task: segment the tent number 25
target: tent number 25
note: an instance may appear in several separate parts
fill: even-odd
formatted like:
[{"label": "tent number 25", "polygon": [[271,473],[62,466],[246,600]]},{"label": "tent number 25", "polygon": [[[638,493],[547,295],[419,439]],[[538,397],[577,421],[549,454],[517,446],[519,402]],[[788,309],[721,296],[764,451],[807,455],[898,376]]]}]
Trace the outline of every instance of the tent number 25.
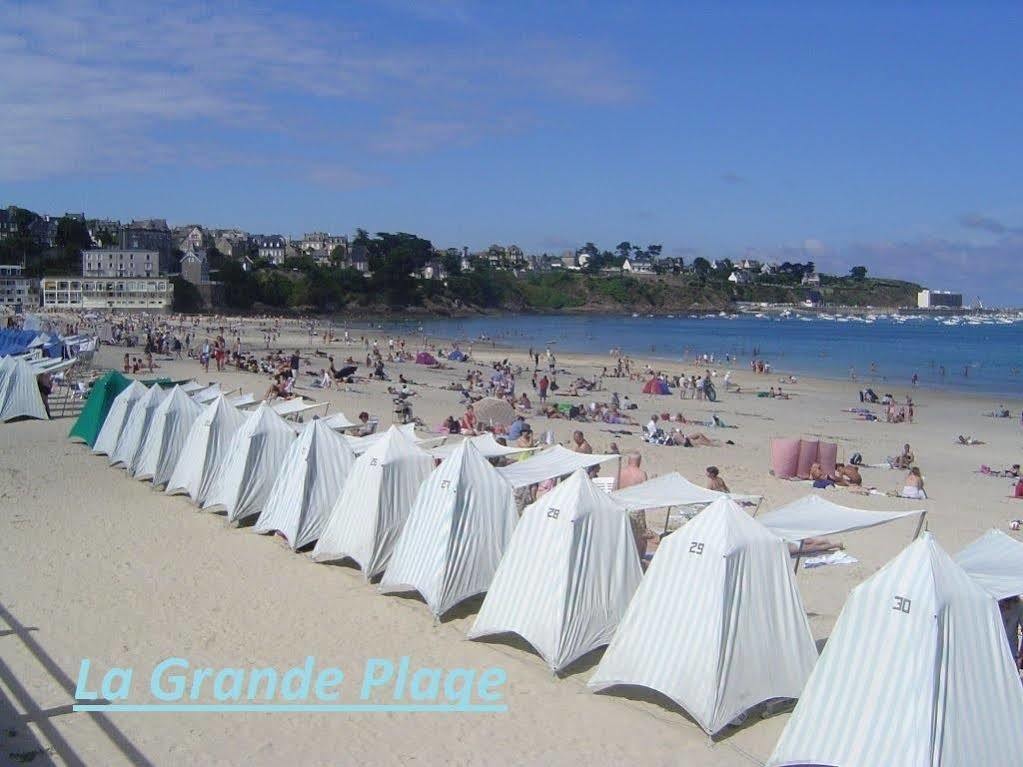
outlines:
[{"label": "tent number 25", "polygon": [[689,552],[698,555],[702,555],[704,548],[704,543],[695,541],[690,544]]},{"label": "tent number 25", "polygon": [[898,596],[894,596],[894,604],[892,609],[904,613],[909,614],[911,609],[911,601],[909,598]]}]

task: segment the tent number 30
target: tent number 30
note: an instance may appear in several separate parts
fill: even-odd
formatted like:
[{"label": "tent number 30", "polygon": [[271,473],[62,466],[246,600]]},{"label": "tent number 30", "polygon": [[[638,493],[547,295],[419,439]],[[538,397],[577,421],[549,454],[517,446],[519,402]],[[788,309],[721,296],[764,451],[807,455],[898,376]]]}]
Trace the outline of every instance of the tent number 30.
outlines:
[{"label": "tent number 30", "polygon": [[700,542],[691,542],[689,552],[699,555],[702,555],[704,548],[704,543]]},{"label": "tent number 30", "polygon": [[894,599],[894,604],[892,609],[904,613],[909,614],[911,609],[911,600],[905,597],[897,596]]}]

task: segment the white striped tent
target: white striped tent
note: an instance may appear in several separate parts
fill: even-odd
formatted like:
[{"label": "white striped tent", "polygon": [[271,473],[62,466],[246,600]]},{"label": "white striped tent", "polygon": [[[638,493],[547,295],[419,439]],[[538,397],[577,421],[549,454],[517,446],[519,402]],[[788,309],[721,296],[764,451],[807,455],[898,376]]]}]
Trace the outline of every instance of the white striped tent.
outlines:
[{"label": "white striped tent", "polygon": [[110,465],[122,464],[130,474],[151,423],[156,409],[166,396],[164,391],[158,384],[152,384],[136,402],[126,420],[114,450],[109,457]]},{"label": "white striped tent", "polygon": [[462,600],[487,590],[518,521],[513,489],[470,440],[465,440],[433,471],[421,487],[397,542],[380,585],[381,592],[419,591],[434,617],[439,617]]},{"label": "white striped tent", "polygon": [[788,545],[753,519],[733,501],[722,497],[662,542],[589,686],[596,691],[618,685],[638,685],[659,691],[685,709],[708,734],[718,733],[743,712],[769,699],[798,697],[817,659],[817,650],[791,570]]},{"label": "white striped tent", "polygon": [[581,468],[568,479],[525,509],[498,568],[474,625],[467,636],[474,638],[509,632],[516,633],[532,645],[555,673],[590,651],[609,643],[643,575],[626,510],[593,484]]},{"label": "white striped tent", "polygon": [[501,445],[494,437],[492,433],[488,432],[481,435],[467,438],[437,446],[427,451],[436,458],[446,459],[456,451],[460,445],[466,442],[471,443],[484,458],[495,458],[506,457],[534,451],[539,448],[525,448]]},{"label": "white striped tent", "polygon": [[261,403],[234,434],[210,492],[202,506],[205,511],[220,506],[226,511],[229,522],[235,522],[261,512],[277,473],[291,444],[296,436],[294,428],[265,403]]},{"label": "white striped tent", "polygon": [[134,380],[114,398],[98,434],[92,452],[99,455],[111,455],[115,450],[122,431],[136,403],[147,391],[146,387],[136,380]]},{"label": "white striped tent", "polygon": [[618,454],[586,454],[574,452],[558,444],[548,449],[534,453],[527,459],[515,462],[498,470],[503,477],[515,488],[536,484],[555,477],[571,474],[581,468],[588,468],[609,461],[621,459]]},{"label": "white striped tent", "polygon": [[421,449],[398,427],[393,426],[356,460],[312,554],[314,559],[323,562],[350,558],[358,564],[367,580],[383,572],[388,564],[396,541],[419,489],[433,468],[433,459]]},{"label": "white striped tent", "polygon": [[180,386],[175,386],[155,410],[152,420],[134,467],[133,478],[140,480],[150,479],[157,486],[161,486],[169,480],[191,426],[202,411],[202,407],[185,393]]},{"label": "white striped tent", "polygon": [[166,488],[166,494],[186,493],[199,507],[204,504],[211,491],[219,469],[235,434],[246,420],[246,414],[234,407],[222,395],[206,406],[189,431]]},{"label": "white striped tent", "polygon": [[22,417],[49,420],[38,386],[36,368],[22,357],[7,356],[0,359],[0,420],[5,422]]},{"label": "white striped tent", "polygon": [[768,763],[773,767],[808,765],[940,767],[1009,767],[1019,765],[1023,747],[1023,687],[1010,654],[997,604],[926,532],[869,579],[853,590]]},{"label": "white striped tent", "polygon": [[316,419],[307,424],[288,450],[254,529],[258,533],[281,532],[294,551],[317,540],[357,458],[342,436],[331,429],[326,420]]},{"label": "white striped tent", "polygon": [[962,550],[955,557],[956,562],[970,575],[973,580],[996,599],[1002,599],[1023,594],[1023,543],[996,529],[992,529]]}]

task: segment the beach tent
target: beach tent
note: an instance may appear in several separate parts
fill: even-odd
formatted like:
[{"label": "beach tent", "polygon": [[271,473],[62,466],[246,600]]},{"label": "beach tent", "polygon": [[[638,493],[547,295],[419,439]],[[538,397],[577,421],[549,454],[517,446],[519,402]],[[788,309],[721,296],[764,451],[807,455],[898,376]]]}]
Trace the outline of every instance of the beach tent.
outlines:
[{"label": "beach tent", "polygon": [[234,407],[222,395],[206,406],[189,430],[166,488],[168,494],[186,493],[200,507],[206,501],[235,434],[246,420],[246,414]]},{"label": "beach tent", "polygon": [[1010,654],[997,604],[939,545],[927,532],[852,592],[767,765],[839,765],[843,767],[876,767],[883,764],[913,767],[1007,767],[1018,765],[1023,748],[1023,687]]},{"label": "beach tent", "polygon": [[474,638],[513,631],[532,645],[554,672],[559,671],[589,651],[609,643],[641,579],[642,572],[627,512],[591,482],[582,469],[525,509],[496,572],[476,620],[468,636]]},{"label": "beach tent", "polygon": [[261,403],[234,434],[210,492],[202,506],[204,510],[220,506],[226,511],[229,522],[236,522],[261,512],[282,463],[296,435],[294,428],[265,403]]},{"label": "beach tent", "polygon": [[451,361],[456,361],[460,362],[464,361],[468,359],[467,355],[461,351],[456,349],[449,353],[447,358]]},{"label": "beach tent", "polygon": [[[193,379],[184,382],[180,384],[183,391],[190,396],[202,391],[210,387],[205,386],[197,381]],[[212,384],[209,386],[219,388],[219,384]]]},{"label": "beach tent", "polygon": [[111,455],[114,451],[124,427],[137,401],[147,392],[147,388],[137,380],[132,380],[127,387],[115,396],[105,417],[93,445],[93,453],[103,455]]},{"label": "beach tent", "polygon": [[22,417],[49,420],[39,389],[36,370],[24,358],[8,356],[0,360],[0,420],[5,422]]},{"label": "beach tent", "polygon": [[531,485],[559,476],[571,474],[580,468],[588,468],[595,465],[620,458],[618,454],[589,454],[577,453],[558,445],[539,452],[526,459],[498,469],[502,476],[515,488]]},{"label": "beach tent", "polygon": [[317,419],[306,424],[299,436],[290,445],[254,529],[258,533],[281,532],[294,551],[317,540],[355,462],[356,456],[342,436],[332,430],[325,419]]},{"label": "beach tent", "polygon": [[428,352],[422,351],[416,354],[415,362],[416,364],[429,365],[436,365],[437,361],[435,357]]},{"label": "beach tent", "polygon": [[645,384],[642,390],[644,394],[659,395],[671,395],[671,390],[667,382],[657,377],[653,377]]},{"label": "beach tent", "polygon": [[167,395],[155,410],[152,420],[133,467],[133,478],[140,480],[150,479],[155,486],[162,486],[169,480],[191,427],[202,412],[202,406],[190,398],[179,386],[175,386]]},{"label": "beach tent", "polygon": [[440,616],[462,600],[487,590],[518,520],[513,488],[497,472],[471,440],[458,443],[455,449],[429,476],[421,487],[398,539],[380,585],[381,592],[419,591],[434,617]]},{"label": "beach tent", "polygon": [[116,397],[130,385],[132,381],[117,371],[111,370],[95,381],[79,415],[69,434],[69,438],[79,440],[87,444],[90,448],[94,446],[104,422]]},{"label": "beach tent", "polygon": [[218,383],[214,383],[206,387],[194,390],[190,392],[186,392],[195,402],[201,405],[205,405],[217,398],[223,392],[221,387]]},{"label": "beach tent", "polygon": [[1023,594],[1023,543],[998,530],[992,529],[962,550],[955,557],[956,562],[965,570],[978,585],[996,599],[1002,599]]},{"label": "beach tent", "polygon": [[662,542],[589,686],[596,691],[618,685],[637,685],[657,690],[686,710],[709,735],[719,732],[743,712],[769,699],[798,697],[817,659],[817,650],[789,562],[788,545],[757,522],[733,501],[722,497]]},{"label": "beach tent", "polygon": [[479,426],[510,426],[515,420],[517,415],[513,407],[505,400],[493,397],[485,397],[473,404]]},{"label": "beach tent", "polygon": [[416,445],[403,431],[393,426],[381,438],[356,460],[313,551],[313,557],[318,561],[332,561],[350,558],[361,567],[364,577],[368,580],[383,572],[388,564],[396,541],[419,489],[433,468],[433,459]]},{"label": "beach tent", "polygon": [[427,451],[436,458],[446,459],[459,449],[463,443],[471,443],[484,458],[499,458],[536,450],[539,448],[524,448],[512,446],[504,446],[497,442],[492,433],[488,432],[481,435],[447,443]]},{"label": "beach tent", "polygon": [[919,517],[918,525],[922,524],[925,511],[919,510],[892,512],[873,511],[840,506],[816,494],[811,494],[776,510],[759,516],[758,521],[778,536],[792,542],[798,542],[809,538],[820,537],[869,528],[913,516]]},{"label": "beach tent", "polygon": [[121,464],[131,473],[140,449],[144,441],[156,409],[166,396],[164,389],[158,385],[152,385],[139,397],[127,418],[122,429],[115,448],[109,457],[111,466]]},{"label": "beach tent", "polygon": [[723,493],[699,486],[691,482],[676,471],[666,474],[612,493],[614,499],[631,511],[680,506],[705,506],[723,498],[729,498],[737,502],[758,502],[761,496]]}]

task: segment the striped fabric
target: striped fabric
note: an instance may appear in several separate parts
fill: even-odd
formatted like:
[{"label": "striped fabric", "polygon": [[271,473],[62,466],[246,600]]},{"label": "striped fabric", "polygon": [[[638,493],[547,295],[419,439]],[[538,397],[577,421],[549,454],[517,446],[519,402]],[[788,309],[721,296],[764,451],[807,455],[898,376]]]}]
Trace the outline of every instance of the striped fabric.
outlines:
[{"label": "striped fabric", "polygon": [[533,451],[538,448],[525,448],[501,445],[494,437],[492,433],[488,432],[481,435],[447,443],[431,449],[427,451],[436,458],[446,459],[451,455],[465,442],[470,442],[481,453],[484,458],[493,458],[510,456]]},{"label": "striped fabric", "polygon": [[1023,594],[1023,543],[998,530],[992,529],[958,553],[955,557],[956,562],[970,575],[973,580],[992,596],[997,599]]},{"label": "striped fabric", "polygon": [[501,474],[513,487],[518,488],[539,483],[551,478],[570,474],[581,468],[585,468],[613,460],[620,460],[620,456],[613,454],[586,454],[574,452],[558,444],[548,449],[534,454],[526,459],[498,469]]},{"label": "striped fabric", "polygon": [[708,734],[717,733],[747,709],[772,698],[797,698],[817,660],[817,651],[789,563],[789,547],[725,497],[711,504],[698,516],[663,541],[588,687],[596,691],[617,685],[637,685],[654,689],[680,704]]},{"label": "striped fabric", "polygon": [[397,542],[380,586],[382,593],[416,590],[422,595],[433,615],[438,617],[464,599],[487,590],[518,521],[513,488],[503,479],[470,439],[459,443],[442,464],[433,471],[421,487]]},{"label": "striped fabric", "polygon": [[[345,438],[356,455],[361,455],[370,449],[370,448],[383,440],[388,432],[378,432],[364,437],[360,437],[351,435],[345,435]],[[396,429],[414,443],[418,444],[420,442],[415,433],[415,423],[411,423],[398,426],[391,425],[390,429]]]},{"label": "striped fabric", "polygon": [[874,527],[908,517],[919,517],[927,512],[920,510],[888,512],[858,509],[838,505],[816,494],[811,494],[790,504],[758,517],[758,521],[777,535],[789,541],[796,542],[815,537],[821,537]]},{"label": "striped fabric", "polygon": [[132,381],[129,386],[119,393],[114,399],[98,434],[93,449],[93,453],[101,455],[111,455],[115,449],[121,433],[135,404],[147,391],[146,387],[138,381]]},{"label": "striped fabric", "polygon": [[930,534],[924,534],[852,593],[768,764],[774,767],[802,765],[941,767],[1008,767],[1020,764],[1023,747],[1023,687],[1011,659],[997,604],[941,549]]},{"label": "striped fabric", "polygon": [[0,420],[4,422],[23,417],[49,420],[37,382],[37,376],[44,370],[38,369],[23,358],[8,355],[0,359]]},{"label": "striped fabric", "polygon": [[333,561],[351,557],[360,567],[367,581],[383,572],[387,566],[396,541],[419,489],[433,468],[433,459],[413,443],[403,430],[393,426],[356,460],[312,554],[316,561]]},{"label": "striped fabric", "polygon": [[201,506],[205,502],[235,433],[240,429],[247,416],[233,406],[222,395],[206,406],[189,431],[166,487],[166,494],[187,493],[195,504]]},{"label": "striped fabric", "polygon": [[356,457],[342,436],[335,432],[325,420],[317,419],[308,423],[295,441],[290,446],[253,531],[260,533],[282,532],[292,549],[298,549],[318,538],[355,462]]},{"label": "striped fabric", "polygon": [[133,478],[140,480],[150,479],[156,487],[165,484],[169,479],[191,426],[202,412],[202,406],[192,399],[180,387],[175,386],[156,409],[144,442],[140,449],[138,459],[134,467]]},{"label": "striped fabric", "polygon": [[524,511],[469,635],[469,639],[513,631],[531,644],[555,673],[588,652],[609,642],[642,576],[641,569],[628,517],[623,508],[598,489],[581,469]]},{"label": "striped fabric", "polygon": [[202,508],[224,507],[229,521],[235,522],[261,512],[274,480],[288,450],[296,435],[293,427],[265,403],[261,403],[234,435],[213,483],[213,487]]},{"label": "striped fabric", "polygon": [[154,384],[137,400],[122,429],[115,448],[109,457],[111,465],[123,465],[130,473],[134,464],[137,460],[138,451],[143,443],[156,409],[165,397],[165,391],[158,385]]},{"label": "striped fabric", "polygon": [[760,496],[728,494],[701,487],[691,482],[677,472],[672,472],[612,493],[615,499],[631,511],[680,506],[704,506],[722,498],[731,498],[737,501],[758,501]]}]

